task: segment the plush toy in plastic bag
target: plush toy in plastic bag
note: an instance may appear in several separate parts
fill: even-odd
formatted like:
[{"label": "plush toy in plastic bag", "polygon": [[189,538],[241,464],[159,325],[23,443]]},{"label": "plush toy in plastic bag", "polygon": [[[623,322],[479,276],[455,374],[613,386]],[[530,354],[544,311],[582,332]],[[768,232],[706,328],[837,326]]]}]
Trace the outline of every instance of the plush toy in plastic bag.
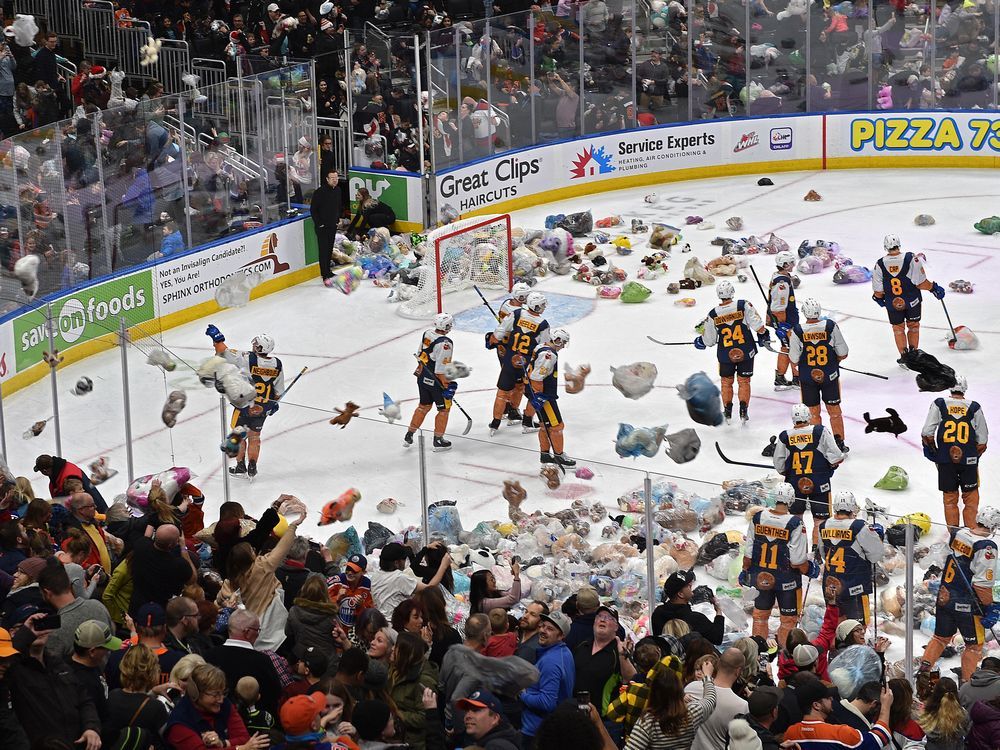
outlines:
[{"label": "plush toy in plastic bag", "polygon": [[635,400],[647,394],[652,389],[658,373],[656,366],[649,362],[636,362],[630,364],[611,368],[613,386],[617,389],[627,398]]},{"label": "plush toy in plastic bag", "polygon": [[689,415],[693,421],[710,426],[718,426],[722,424],[723,420],[720,391],[704,372],[698,372],[688,377],[685,383],[677,386],[679,396],[686,401]]},{"label": "plush toy in plastic bag", "polygon": [[237,273],[222,282],[216,290],[214,296],[218,305],[223,308],[243,307],[249,302],[252,290],[259,284],[262,278],[260,273],[255,272],[249,274]]},{"label": "plush toy in plastic bag", "polygon": [[199,365],[197,372],[200,382],[207,387],[215,387],[217,391],[224,394],[231,405],[238,409],[244,408],[252,403],[257,395],[254,387],[243,375],[237,367],[219,356],[214,356],[207,359]]},{"label": "plush toy in plastic bag", "polygon": [[807,275],[811,275],[821,273],[824,267],[821,259],[812,255],[808,255],[800,259],[796,267],[798,272]]},{"label": "plush toy in plastic bag", "polygon": [[665,436],[666,425],[653,428],[641,427],[637,428],[625,423],[620,423],[615,443],[616,453],[621,457],[630,457],[634,458],[643,455],[651,458],[655,456]]},{"label": "plush toy in plastic bag", "polygon": [[336,287],[346,295],[349,295],[359,287],[364,274],[363,269],[359,266],[353,265],[335,273],[333,277],[333,282]]},{"label": "plush toy in plastic bag", "polygon": [[574,213],[566,215],[556,222],[554,226],[560,228],[564,229],[574,236],[577,237],[583,236],[593,231],[594,227],[594,221],[590,210],[582,212]]},{"label": "plush toy in plastic bag", "polygon": [[439,501],[428,506],[428,527],[430,540],[441,540],[448,544],[454,544],[459,542],[459,534],[463,531],[458,509],[455,501]]},{"label": "plush toy in plastic bag", "polygon": [[843,650],[828,664],[828,673],[831,681],[837,688],[841,699],[850,701],[855,698],[862,685],[871,682],[878,682],[882,674],[882,664],[878,654],[871,647],[860,645],[853,645]]},{"label": "plush toy in plastic bag", "polygon": [[366,554],[356,530],[353,526],[349,526],[348,528],[341,532],[336,533],[330,536],[326,542],[325,545],[330,552],[335,563],[341,560],[345,560],[352,555],[357,554]]},{"label": "plush toy in plastic bag", "polygon": [[692,428],[686,428],[672,434],[666,435],[667,447],[664,452],[677,463],[682,464],[692,460],[698,455],[701,445],[700,439],[696,431]]},{"label": "plush toy in plastic bag", "polygon": [[979,348],[979,340],[975,333],[970,329],[962,325],[955,327],[955,334],[956,338],[953,340],[948,335],[949,347],[956,350],[974,350]]},{"label": "plush toy in plastic bag", "polygon": [[368,555],[372,554],[373,550],[382,548],[393,536],[393,532],[385,526],[377,522],[369,521],[368,527],[364,533],[362,539],[364,547],[364,554]]},{"label": "plush toy in plastic bag", "polygon": [[982,233],[991,235],[996,233],[1000,233],[1000,216],[996,215],[984,218],[977,222],[973,225],[976,230]]},{"label": "plush toy in plastic bag", "polygon": [[154,481],[158,481],[161,488],[164,492],[168,502],[172,502],[177,495],[183,485],[189,482],[193,475],[188,467],[172,467],[156,474],[144,475],[132,481],[126,491],[126,500],[129,505],[143,509],[147,507],[149,493],[153,486]]},{"label": "plush toy in plastic bag", "polygon": [[637,281],[630,281],[625,284],[619,297],[620,300],[625,303],[639,303],[644,301],[652,294],[652,290]]},{"label": "plush toy in plastic bag", "polygon": [[866,283],[871,280],[872,273],[867,267],[856,265],[849,265],[838,269],[834,274],[833,278],[833,282],[837,284],[847,284]]},{"label": "plush toy in plastic bag", "polygon": [[908,485],[908,473],[901,467],[892,464],[887,471],[884,476],[875,483],[874,487],[880,489],[897,491],[906,489]]}]

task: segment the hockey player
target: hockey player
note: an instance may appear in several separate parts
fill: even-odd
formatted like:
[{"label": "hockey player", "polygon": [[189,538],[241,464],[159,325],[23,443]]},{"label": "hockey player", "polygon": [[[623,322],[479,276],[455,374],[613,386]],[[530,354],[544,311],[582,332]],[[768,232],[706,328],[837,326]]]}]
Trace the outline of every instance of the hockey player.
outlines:
[{"label": "hockey player", "polygon": [[790,484],[782,483],[775,488],[776,502],[774,509],[761,509],[752,516],[746,536],[746,549],[750,552],[743,558],[743,570],[739,577],[740,585],[756,588],[759,593],[754,601],[752,636],[769,637],[768,619],[775,603],[779,606],[780,624],[776,635],[779,644],[784,644],[790,630],[797,626],[801,609],[801,575],[805,574],[812,578],[819,577],[819,564],[809,558],[808,541],[802,519],[789,513],[789,506],[794,497],[794,491]]},{"label": "hockey player", "polygon": [[859,508],[852,491],[840,490],[835,494],[832,505],[834,516],[819,523],[819,529],[825,569],[824,589],[835,591],[841,619],[854,619],[866,624],[870,619],[870,596],[873,592],[874,565],[882,559],[884,530],[879,524],[869,524],[863,519],[857,519]]},{"label": "hockey player", "polygon": [[[777,392],[799,386],[799,372],[798,363],[789,357],[789,332],[799,319],[792,276],[796,258],[796,253],[786,251],[776,254],[775,259],[776,269],[769,283],[767,323],[775,328],[775,333],[781,347],[777,360],[774,385]],[[790,364],[792,372],[792,380],[788,381],[785,376]]]},{"label": "hockey player", "polygon": [[[506,318],[522,307],[532,287],[523,282],[518,282],[512,286],[511,296],[502,303],[497,314],[497,322],[501,323]],[[508,424],[515,424],[522,421],[522,416],[520,412],[520,405],[525,385],[520,381],[514,388],[506,404],[505,411]],[[504,345],[498,343],[493,332],[486,334],[486,348],[496,350],[501,367],[503,367],[506,350]],[[500,396],[501,386],[498,378],[498,397]]]},{"label": "hockey player", "polygon": [[447,335],[453,328],[453,315],[446,313],[440,313],[434,317],[434,327],[424,331],[417,354],[418,365],[414,373],[417,379],[419,403],[415,410],[408,429],[404,437],[404,447],[412,447],[414,434],[434,404],[437,409],[434,426],[433,451],[445,451],[451,448],[452,443],[444,438],[453,397],[457,389],[457,382],[449,380],[444,374],[446,366],[452,362],[454,344]]},{"label": "hockey player", "polygon": [[818,526],[820,521],[829,517],[830,483],[833,473],[845,457],[834,441],[831,432],[822,425],[809,425],[810,411],[803,403],[792,406],[791,414],[793,425],[792,429],[782,431],[778,437],[773,458],[774,467],[794,489],[795,499],[791,506],[791,513],[801,518],[808,505],[814,521],[812,536],[813,544],[818,545]]},{"label": "hockey player", "polygon": [[285,390],[282,364],[279,358],[270,356],[276,343],[268,334],[260,334],[251,339],[251,352],[240,352],[227,347],[224,336],[215,325],[209,324],[205,333],[212,339],[216,354],[237,367],[249,378],[257,393],[255,400],[248,407],[234,410],[231,427],[244,426],[247,430],[247,438],[240,444],[236,466],[229,469],[230,474],[256,476],[261,444],[260,437],[266,418],[280,409],[278,401]]},{"label": "hockey player", "polygon": [[553,463],[566,467],[576,466],[576,461],[564,456],[564,424],[557,404],[558,396],[558,353],[568,345],[570,338],[569,333],[562,329],[555,329],[550,332],[548,343],[537,348],[528,369],[526,382],[528,399],[536,411],[544,427],[538,432],[540,451],[540,463],[545,464]]},{"label": "hockey player", "polygon": [[[532,292],[527,295],[523,306],[501,320],[487,344],[501,345],[505,348],[490,427],[491,435],[496,433],[508,406],[515,406],[520,402],[519,385],[523,394],[525,369],[532,359],[536,348],[547,343],[549,339],[549,324],[542,316],[548,302],[542,293]],[[534,419],[534,409],[529,401],[525,408],[521,424],[525,433],[533,432],[539,428]]]},{"label": "hockey player", "polygon": [[939,300],[945,296],[945,288],[928,280],[922,260],[910,252],[902,253],[898,236],[890,234],[884,237],[885,256],[876,261],[872,274],[873,301],[886,309],[897,348],[901,356],[897,363],[902,364],[902,355],[908,350],[919,349],[919,330],[921,315],[922,290],[926,290]]},{"label": "hockey player", "polygon": [[959,523],[959,491],[961,491],[964,507],[962,513],[963,522],[970,528],[974,527],[979,505],[979,487],[978,460],[987,447],[988,431],[986,420],[979,404],[965,399],[968,379],[959,375],[948,397],[935,399],[931,405],[921,433],[925,456],[937,464],[939,489],[943,494],[945,520],[949,527],[957,527]]},{"label": "hockey player", "polygon": [[[722,384],[722,399],[727,423],[731,420],[734,376],[739,379],[738,392],[740,408],[740,418],[744,423],[749,419],[748,406],[751,394],[750,383],[758,344],[765,345],[770,344],[770,335],[755,308],[746,300],[734,301],[735,292],[733,284],[728,281],[722,281],[715,286],[721,303],[710,311],[704,333],[693,340],[695,347],[702,350],[717,344],[717,353]],[[753,333],[757,332],[757,344],[753,340]]]},{"label": "hockey player", "polygon": [[923,654],[920,667],[921,674],[930,671],[957,631],[962,635],[965,645],[961,658],[962,682],[967,681],[978,666],[984,642],[984,629],[995,623],[1000,606],[993,603],[993,590],[998,545],[990,538],[1000,525],[1000,511],[991,507],[983,507],[978,514],[973,528],[958,528],[953,533],[937,599],[935,631]]},{"label": "hockey player", "polygon": [[838,324],[831,319],[821,319],[821,304],[813,298],[806,298],[802,304],[802,312],[806,321],[792,325],[788,338],[789,354],[793,363],[798,365],[802,400],[809,408],[811,425],[822,424],[820,402],[825,403],[831,427],[838,448],[845,453],[849,450],[844,441],[844,422],[841,408],[840,373],[839,363],[847,358],[849,350]]}]

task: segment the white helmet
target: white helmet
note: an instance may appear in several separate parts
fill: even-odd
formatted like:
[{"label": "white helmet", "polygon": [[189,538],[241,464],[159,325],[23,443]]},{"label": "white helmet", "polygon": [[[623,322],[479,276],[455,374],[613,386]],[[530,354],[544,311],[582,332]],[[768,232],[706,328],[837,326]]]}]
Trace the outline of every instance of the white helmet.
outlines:
[{"label": "white helmet", "polygon": [[807,319],[817,319],[820,317],[822,309],[819,301],[811,297],[802,301],[801,308],[803,313]]},{"label": "white helmet", "polygon": [[804,404],[800,403],[792,406],[791,415],[794,424],[809,422],[810,418],[810,409]]},{"label": "white helmet", "polygon": [[274,338],[267,334],[259,334],[252,339],[251,344],[253,349],[257,354],[268,355],[272,352],[275,346]]},{"label": "white helmet", "polygon": [[448,313],[439,313],[434,319],[435,330],[447,333],[451,331],[454,323],[454,319],[452,315]]},{"label": "white helmet", "polygon": [[796,254],[789,251],[784,251],[775,255],[775,266],[780,269],[788,265],[796,263]]},{"label": "white helmet", "polygon": [[900,248],[901,244],[900,240],[898,236],[893,234],[887,234],[884,238],[884,249],[888,252],[896,248]]},{"label": "white helmet", "polygon": [[775,502],[778,503],[791,504],[795,497],[794,489],[791,484],[785,482],[777,484],[774,490]]},{"label": "white helmet", "polygon": [[735,296],[735,289],[733,284],[728,281],[722,281],[716,285],[717,296],[722,300],[731,299]]},{"label": "white helmet", "polygon": [[567,346],[570,341],[570,334],[564,329],[558,328],[550,331],[550,341],[552,344],[560,346],[561,348]]},{"label": "white helmet", "polygon": [[979,510],[976,519],[977,523],[993,531],[1000,527],[1000,510],[989,506],[982,506]]},{"label": "white helmet", "polygon": [[964,395],[967,391],[968,383],[965,376],[956,374],[955,377],[955,385],[950,390],[951,393],[960,393]]},{"label": "white helmet", "polygon": [[511,291],[513,299],[517,300],[523,304],[531,289],[531,287],[527,284],[523,282],[519,282],[514,284]]},{"label": "white helmet", "polygon": [[547,304],[547,300],[544,295],[539,292],[532,292],[525,298],[524,306],[530,311],[537,314],[541,314],[546,308]]},{"label": "white helmet", "polygon": [[835,513],[839,512],[848,513],[857,513],[859,508],[854,495],[850,490],[838,490],[834,497],[832,505],[832,509]]}]

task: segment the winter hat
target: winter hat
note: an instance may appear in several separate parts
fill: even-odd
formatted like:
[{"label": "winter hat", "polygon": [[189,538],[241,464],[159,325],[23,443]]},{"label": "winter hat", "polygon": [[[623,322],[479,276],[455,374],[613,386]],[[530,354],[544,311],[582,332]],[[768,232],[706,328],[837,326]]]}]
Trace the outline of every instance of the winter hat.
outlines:
[{"label": "winter hat", "polygon": [[854,619],[846,619],[839,624],[836,629],[836,641],[841,642],[846,641],[852,631],[859,627],[863,627],[863,623]]},{"label": "winter hat", "polygon": [[32,580],[36,580],[43,569],[46,567],[47,563],[44,558],[36,557],[29,557],[19,563],[17,567],[17,571],[29,576]]},{"label": "winter hat", "polygon": [[90,77],[92,78],[99,79],[103,78],[106,74],[106,69],[101,66],[96,65],[91,68]]},{"label": "winter hat", "polygon": [[359,702],[354,708],[351,721],[358,733],[358,737],[364,741],[376,741],[380,739],[390,716],[390,709],[384,702],[376,700],[365,700]]},{"label": "winter hat", "polygon": [[733,718],[728,725],[729,739],[728,750],[762,750],[762,743],[756,732],[744,718]]},{"label": "winter hat", "polygon": [[793,660],[796,666],[801,668],[810,666],[818,660],[819,654],[818,649],[814,646],[810,644],[802,644],[794,648],[793,655]]},{"label": "winter hat", "polygon": [[325,32],[332,30],[334,27],[332,22],[328,19],[324,18],[320,24],[320,31]]}]

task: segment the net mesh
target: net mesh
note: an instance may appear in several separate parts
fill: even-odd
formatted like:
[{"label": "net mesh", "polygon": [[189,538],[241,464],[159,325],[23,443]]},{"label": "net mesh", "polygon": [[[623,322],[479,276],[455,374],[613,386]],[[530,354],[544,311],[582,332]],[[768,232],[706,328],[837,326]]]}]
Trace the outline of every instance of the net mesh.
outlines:
[{"label": "net mesh", "polygon": [[403,301],[398,308],[399,315],[412,318],[427,318],[447,310],[458,310],[465,301],[455,297],[454,293],[472,289],[474,285],[481,288],[511,290],[512,278],[510,215],[505,214],[489,217],[476,217],[458,221],[435,230],[428,235],[425,252],[418,283],[409,298]]}]

